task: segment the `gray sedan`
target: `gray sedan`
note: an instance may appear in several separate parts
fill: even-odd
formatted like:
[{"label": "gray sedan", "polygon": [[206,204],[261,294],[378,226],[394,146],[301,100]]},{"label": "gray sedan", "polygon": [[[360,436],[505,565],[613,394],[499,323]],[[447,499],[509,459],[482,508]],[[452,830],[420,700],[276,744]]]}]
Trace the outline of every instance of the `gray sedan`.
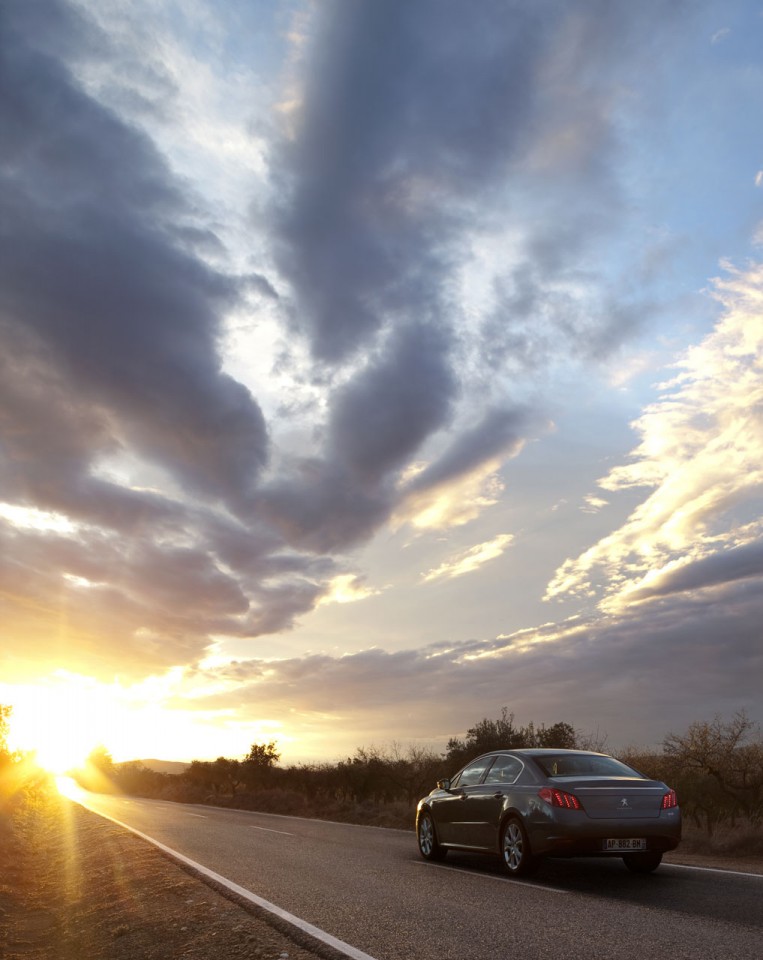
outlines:
[{"label": "gray sedan", "polygon": [[488,753],[472,761],[451,779],[439,781],[436,788],[417,805],[416,831],[420,853],[427,860],[440,860],[449,849],[498,854],[506,871],[515,877],[531,872],[541,858],[551,856],[619,856],[632,872],[649,873],[659,866],[663,853],[676,847],[681,839],[681,815],[675,792],[663,783],[650,779],[611,756],[584,750],[518,749]]}]

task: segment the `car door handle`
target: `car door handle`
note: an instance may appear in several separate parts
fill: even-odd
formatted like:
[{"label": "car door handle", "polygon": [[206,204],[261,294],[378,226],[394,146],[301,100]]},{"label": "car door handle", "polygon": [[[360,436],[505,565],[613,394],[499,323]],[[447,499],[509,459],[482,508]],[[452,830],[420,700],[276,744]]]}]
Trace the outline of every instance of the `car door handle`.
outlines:
[{"label": "car door handle", "polygon": [[502,792],[498,792],[493,795],[494,800],[495,799],[501,799],[505,796]]}]

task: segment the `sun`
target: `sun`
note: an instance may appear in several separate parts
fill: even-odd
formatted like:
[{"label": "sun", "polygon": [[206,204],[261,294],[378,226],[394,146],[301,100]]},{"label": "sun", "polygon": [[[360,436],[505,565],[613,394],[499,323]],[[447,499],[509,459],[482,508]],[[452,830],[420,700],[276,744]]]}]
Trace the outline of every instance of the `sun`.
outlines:
[{"label": "sun", "polygon": [[83,765],[91,751],[102,743],[101,717],[102,704],[94,689],[78,679],[57,678],[54,682],[15,688],[9,742],[13,749],[33,754],[37,765],[54,774],[61,774]]}]

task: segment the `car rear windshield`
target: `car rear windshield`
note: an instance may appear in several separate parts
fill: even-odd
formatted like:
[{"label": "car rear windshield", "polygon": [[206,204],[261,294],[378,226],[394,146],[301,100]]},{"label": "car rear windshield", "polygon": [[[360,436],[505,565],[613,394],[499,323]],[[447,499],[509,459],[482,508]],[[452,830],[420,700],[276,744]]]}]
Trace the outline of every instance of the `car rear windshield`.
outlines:
[{"label": "car rear windshield", "polygon": [[639,773],[621,762],[611,757],[596,755],[579,754],[569,755],[546,755],[533,758],[547,776],[552,777],[576,776],[643,777]]}]

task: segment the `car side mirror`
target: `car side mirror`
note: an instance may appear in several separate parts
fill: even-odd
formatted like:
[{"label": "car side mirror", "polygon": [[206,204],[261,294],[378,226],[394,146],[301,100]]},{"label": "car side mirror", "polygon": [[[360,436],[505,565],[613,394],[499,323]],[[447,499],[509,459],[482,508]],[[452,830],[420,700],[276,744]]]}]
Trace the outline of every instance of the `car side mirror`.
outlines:
[{"label": "car side mirror", "polygon": [[450,779],[446,778],[437,781],[437,788],[446,791],[450,791],[451,783]]}]

